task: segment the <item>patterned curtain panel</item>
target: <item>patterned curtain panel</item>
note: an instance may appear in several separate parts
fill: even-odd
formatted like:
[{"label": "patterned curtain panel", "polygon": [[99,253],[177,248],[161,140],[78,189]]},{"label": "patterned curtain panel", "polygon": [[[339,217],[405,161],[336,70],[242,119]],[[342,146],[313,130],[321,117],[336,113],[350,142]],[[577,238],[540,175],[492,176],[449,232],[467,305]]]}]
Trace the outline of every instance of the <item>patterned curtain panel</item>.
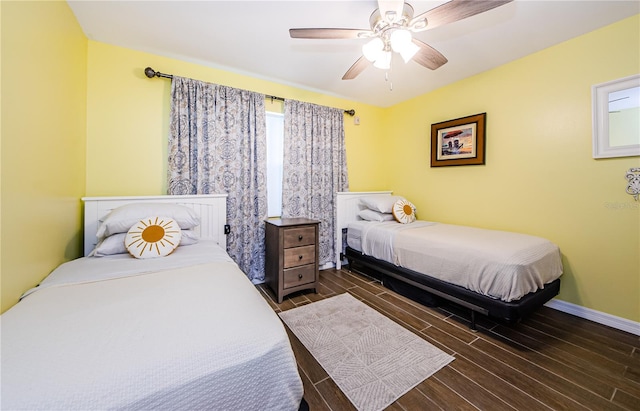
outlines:
[{"label": "patterned curtain panel", "polygon": [[227,237],[227,252],[255,284],[264,281],[264,221],[267,217],[266,164],[266,125],[264,95],[244,90],[174,76],[172,81],[168,164],[169,194],[196,194],[227,193],[227,223],[231,225],[231,233]]},{"label": "patterned curtain panel", "polygon": [[283,194],[282,213],[283,217],[306,217],[320,220],[319,261],[321,265],[335,261],[335,224],[336,219],[335,198],[337,191],[348,191],[348,184],[344,138],[344,115],[343,110],[290,100],[284,102],[284,135]]}]

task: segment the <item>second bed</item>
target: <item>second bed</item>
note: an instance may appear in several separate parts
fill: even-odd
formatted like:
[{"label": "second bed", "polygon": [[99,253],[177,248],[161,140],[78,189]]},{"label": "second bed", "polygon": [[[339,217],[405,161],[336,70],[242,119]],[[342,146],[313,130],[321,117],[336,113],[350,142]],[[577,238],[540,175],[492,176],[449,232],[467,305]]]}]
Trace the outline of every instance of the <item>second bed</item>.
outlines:
[{"label": "second bed", "polygon": [[395,221],[366,221],[358,216],[363,207],[360,198],[370,196],[390,196],[389,192],[375,193],[339,193],[338,214],[339,227],[347,231],[344,255],[348,260],[351,268],[358,269],[377,278],[390,288],[429,305],[441,297],[470,309],[472,314],[472,328],[475,328],[475,313],[485,314],[510,323],[518,321],[558,294],[562,269],[561,255],[558,247],[547,239],[525,234],[424,221],[416,221],[409,224],[401,224]]}]

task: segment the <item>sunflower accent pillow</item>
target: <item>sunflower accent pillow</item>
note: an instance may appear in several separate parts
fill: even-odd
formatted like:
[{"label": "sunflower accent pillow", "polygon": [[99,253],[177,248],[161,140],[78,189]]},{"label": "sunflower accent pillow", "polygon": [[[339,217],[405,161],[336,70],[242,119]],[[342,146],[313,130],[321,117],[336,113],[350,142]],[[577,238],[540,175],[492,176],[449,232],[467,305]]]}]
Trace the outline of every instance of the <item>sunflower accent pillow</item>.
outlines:
[{"label": "sunflower accent pillow", "polygon": [[410,202],[403,198],[394,203],[392,209],[392,213],[394,217],[399,223],[406,224],[414,222],[416,219],[415,211],[416,213],[416,207]]},{"label": "sunflower accent pillow", "polygon": [[171,218],[156,216],[144,218],[132,226],[128,231],[125,237],[125,245],[127,250],[133,257],[141,259],[152,258],[167,256],[177,248],[181,239],[181,231],[177,222]]}]

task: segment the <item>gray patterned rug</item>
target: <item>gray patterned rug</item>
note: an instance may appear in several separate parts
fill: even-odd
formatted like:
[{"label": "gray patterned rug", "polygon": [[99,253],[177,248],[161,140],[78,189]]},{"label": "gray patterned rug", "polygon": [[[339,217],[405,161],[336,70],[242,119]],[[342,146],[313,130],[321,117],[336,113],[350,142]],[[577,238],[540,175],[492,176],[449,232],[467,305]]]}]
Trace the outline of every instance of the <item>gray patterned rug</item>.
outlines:
[{"label": "gray patterned rug", "polygon": [[279,313],[282,319],[321,365],[359,411],[377,411],[383,409],[418,384],[455,359],[447,354],[350,295],[346,293]]}]

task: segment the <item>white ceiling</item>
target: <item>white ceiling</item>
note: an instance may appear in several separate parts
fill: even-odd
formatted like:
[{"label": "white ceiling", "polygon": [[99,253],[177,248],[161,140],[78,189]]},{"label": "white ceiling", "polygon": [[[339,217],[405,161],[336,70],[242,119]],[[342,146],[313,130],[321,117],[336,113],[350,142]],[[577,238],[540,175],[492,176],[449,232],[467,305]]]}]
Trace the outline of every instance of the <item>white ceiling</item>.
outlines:
[{"label": "white ceiling", "polygon": [[[387,107],[459,80],[487,70],[639,13],[640,0],[612,1],[577,0],[563,1],[518,0],[473,17],[416,34],[417,38],[427,43],[442,53],[450,61],[433,72],[412,61],[405,65],[399,57],[394,58],[389,76],[390,81],[385,81],[385,72],[370,66],[354,80],[341,80],[342,75],[361,55],[363,39],[321,40],[290,39],[288,28],[369,28],[368,18],[377,6],[376,0],[337,1],[87,1],[67,1],[88,39],[105,43],[206,65],[377,106]],[[409,0],[418,15],[446,1]],[[153,67],[163,73],[163,67]]]}]

